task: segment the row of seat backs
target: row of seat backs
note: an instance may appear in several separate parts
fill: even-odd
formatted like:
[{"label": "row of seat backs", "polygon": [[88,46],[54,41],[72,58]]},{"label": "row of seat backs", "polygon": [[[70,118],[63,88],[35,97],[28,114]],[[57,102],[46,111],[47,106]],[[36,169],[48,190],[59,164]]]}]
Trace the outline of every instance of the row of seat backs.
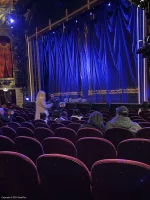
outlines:
[{"label": "row of seat backs", "polygon": [[92,166],[96,161],[104,159],[121,158],[130,160],[134,160],[149,164],[150,166],[150,140],[144,139],[130,139],[122,141],[118,146],[117,151],[112,143],[105,139],[101,138],[83,138],[78,141],[76,147],[69,140],[62,138],[58,138],[54,137],[45,139],[42,144],[34,138],[24,137],[17,137],[14,142],[8,138],[4,136],[0,136],[0,151],[16,151],[25,155],[29,157],[35,164],[38,157],[43,154],[52,154],[54,153],[68,155],[74,157],[78,157],[88,168],[90,171]]},{"label": "row of seat backs", "polygon": [[[84,137],[97,137],[102,138],[104,137],[110,141],[117,147],[118,144],[122,141],[126,139],[129,139],[134,138],[134,135],[129,131],[125,129],[117,128],[108,129],[105,133],[104,135],[97,129],[90,128],[86,128],[80,129],[77,133],[73,130],[69,128],[63,127],[61,127],[55,130],[55,132],[52,131],[52,130],[45,128],[36,128],[34,131],[34,132],[28,128],[24,127],[20,127],[16,129],[17,133],[12,129],[8,127],[2,127],[0,130],[4,133],[0,133],[12,139],[13,141],[16,136],[23,136],[34,137],[38,139],[41,143],[45,138],[50,137],[52,137],[57,136],[55,137],[60,137],[68,139],[75,144],[76,144],[77,140]],[[143,128],[136,133],[136,137],[139,138],[141,138],[150,139],[150,128]]]},{"label": "row of seat backs", "polygon": [[108,159],[96,162],[92,167],[91,174],[84,164],[79,160],[75,158],[67,156],[54,154],[52,155],[43,155],[38,158],[37,163],[37,168],[31,160],[25,156],[17,153],[4,152],[0,152],[0,170],[1,174],[0,179],[0,195],[5,197],[10,196],[23,196],[28,199],[37,200],[46,200],[53,199],[58,200],[62,199],[69,200],[84,200],[82,199],[91,200],[98,200],[100,199],[105,200],[114,199],[118,200],[122,199],[124,200],[128,199],[131,200],[135,199],[140,200],[147,199],[150,194],[149,186],[150,184],[150,166],[139,162],[126,160]]}]

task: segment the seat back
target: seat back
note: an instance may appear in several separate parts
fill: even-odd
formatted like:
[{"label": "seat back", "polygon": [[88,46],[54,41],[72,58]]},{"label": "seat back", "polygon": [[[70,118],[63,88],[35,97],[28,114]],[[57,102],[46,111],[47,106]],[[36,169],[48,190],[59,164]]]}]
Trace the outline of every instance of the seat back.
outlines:
[{"label": "seat back", "polygon": [[76,144],[77,138],[77,133],[73,130],[69,128],[63,127],[59,128],[57,128],[54,133],[55,133],[55,136],[58,137],[65,138],[69,140],[74,144]]},{"label": "seat back", "polygon": [[83,128],[79,130],[78,129],[77,136],[78,134],[78,139],[86,137],[94,137],[103,138],[103,135],[101,131],[97,129],[93,128]]},{"label": "seat back", "polygon": [[36,128],[34,132],[34,135],[36,139],[42,143],[44,139],[50,137],[54,137],[54,134],[50,129],[41,127],[40,128]]},{"label": "seat back", "polygon": [[41,188],[44,200],[48,200],[50,196],[52,198],[50,199],[61,200],[59,199],[70,200],[89,200],[91,199],[90,184],[90,174],[88,170],[84,164],[82,162],[75,158],[68,156],[53,154],[55,155],[44,155],[39,157],[37,161],[37,166],[39,174],[41,181]]},{"label": "seat back", "polygon": [[56,129],[61,127],[65,127],[65,125],[60,123],[54,123],[52,124],[51,124],[50,128],[54,133]]},{"label": "seat back", "polygon": [[150,140],[144,139],[140,139],[135,138],[137,139],[130,139],[122,141],[118,146],[118,158],[126,159],[131,160],[139,161],[150,165]]},{"label": "seat back", "polygon": [[70,123],[74,123],[73,122],[69,120],[65,120],[60,122],[62,123],[60,124],[63,124],[67,127]]},{"label": "seat back", "polygon": [[57,121],[53,120],[48,120],[47,124],[50,126],[52,125],[50,124],[57,123]]},{"label": "seat back", "polygon": [[38,157],[44,153],[43,150],[43,148],[40,142],[37,140],[33,138],[29,137],[25,137],[21,136],[23,137],[18,137],[15,139],[15,143],[18,154],[19,153],[23,154],[27,156],[36,164],[36,161]]},{"label": "seat back", "polygon": [[83,124],[87,121],[85,120],[80,120],[76,121],[76,123]]},{"label": "seat back", "polygon": [[42,123],[46,124],[47,123],[43,120],[39,119],[40,120],[34,120],[33,124],[35,125],[37,123]]},{"label": "seat back", "polygon": [[16,121],[21,124],[21,123],[26,121],[23,117],[19,116],[16,116]]},{"label": "seat back", "polygon": [[11,139],[11,140],[15,140],[14,139],[16,136],[16,131],[13,129],[9,127],[2,127],[1,129],[3,133],[3,135]]},{"label": "seat back", "polygon": [[17,136],[23,136],[32,137],[33,138],[34,137],[34,133],[31,129],[24,127],[20,127],[18,128],[17,128],[16,132]]},{"label": "seat back", "polygon": [[47,154],[59,154],[68,155],[74,157],[76,157],[76,149],[72,142],[64,138],[52,137],[54,138],[47,138],[43,141],[42,146],[43,144],[44,152]]},{"label": "seat back", "polygon": [[11,122],[7,124],[10,125],[8,126],[16,131],[17,128],[22,126],[18,123],[16,122]]},{"label": "seat back", "polygon": [[139,130],[136,134],[136,138],[141,138],[150,139],[150,127],[148,128],[143,128]]},{"label": "seat back", "polygon": [[134,138],[133,132],[132,134],[129,130],[128,130],[120,128],[114,128],[106,130],[105,134],[105,138],[114,144],[115,147],[117,147],[120,142],[124,140]]},{"label": "seat back", "polygon": [[39,127],[47,128],[51,128],[45,123],[39,123],[41,122],[37,123],[34,124],[35,128],[41,128]]},{"label": "seat back", "polygon": [[77,122],[79,119],[75,117],[70,117],[70,120],[73,122]]},{"label": "seat back", "polygon": [[105,159],[107,160],[98,161],[93,165],[91,173],[92,175],[92,182],[93,184],[92,189],[93,199],[96,200],[100,200],[98,199],[105,200],[113,199],[118,200],[140,200],[147,199],[147,198],[150,194],[149,188],[150,182],[150,166],[147,165],[139,162],[126,160],[112,159]]},{"label": "seat back", "polygon": [[139,124],[142,128],[149,127],[150,127],[150,123],[146,122],[140,122]]},{"label": "seat back", "polygon": [[72,129],[76,132],[78,132],[78,131],[81,126],[81,124],[77,123],[72,123],[67,126],[67,127]]},{"label": "seat back", "polygon": [[4,152],[0,152],[0,194],[5,197],[9,196],[9,197],[18,195],[17,196],[21,197],[23,196],[28,198],[29,199],[39,199],[39,180],[38,173],[36,167],[32,161],[27,157],[23,155],[18,153],[10,152],[2,151]]},{"label": "seat back", "polygon": [[90,171],[92,166],[96,161],[104,159],[112,158],[112,159],[117,157],[116,149],[115,148],[112,143],[105,139],[100,138],[88,137],[90,138],[86,137],[88,138],[83,138],[78,141],[77,144],[77,155],[78,159],[79,159],[87,166]]},{"label": "seat back", "polygon": [[0,151],[14,151],[15,152],[16,151],[15,144],[16,143],[12,142],[14,141],[9,138],[5,136],[0,136]]},{"label": "seat back", "polygon": [[21,122],[21,127],[25,127],[31,129],[33,132],[34,130],[34,125],[31,123],[27,122],[23,122],[22,124]]},{"label": "seat back", "polygon": [[135,122],[140,123],[147,122],[143,119],[133,119],[132,121]]},{"label": "seat back", "polygon": [[21,117],[25,119],[25,121],[28,121],[29,119],[28,115],[23,113],[24,114],[20,114]]}]

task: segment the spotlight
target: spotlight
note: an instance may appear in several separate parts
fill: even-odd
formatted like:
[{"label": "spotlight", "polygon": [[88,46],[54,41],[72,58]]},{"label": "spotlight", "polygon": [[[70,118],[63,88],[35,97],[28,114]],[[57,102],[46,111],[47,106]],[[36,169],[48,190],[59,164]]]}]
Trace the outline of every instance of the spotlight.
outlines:
[{"label": "spotlight", "polygon": [[29,97],[26,97],[26,100],[29,101]]},{"label": "spotlight", "polygon": [[11,29],[13,29],[13,26],[11,26]]},{"label": "spotlight", "polygon": [[6,92],[9,90],[6,88],[4,88],[3,91]]},{"label": "spotlight", "polygon": [[14,19],[11,18],[10,21],[10,23],[14,23]]},{"label": "spotlight", "polygon": [[90,15],[91,17],[93,13],[91,11]]},{"label": "spotlight", "polygon": [[76,20],[76,23],[78,23],[78,20]]},{"label": "spotlight", "polygon": [[111,3],[108,3],[108,6],[111,6]]}]

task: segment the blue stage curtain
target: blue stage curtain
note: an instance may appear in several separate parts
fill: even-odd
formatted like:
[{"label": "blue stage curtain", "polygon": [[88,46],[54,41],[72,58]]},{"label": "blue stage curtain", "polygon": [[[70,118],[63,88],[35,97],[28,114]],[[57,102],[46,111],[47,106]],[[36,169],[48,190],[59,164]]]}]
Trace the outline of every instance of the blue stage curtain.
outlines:
[{"label": "blue stage curtain", "polygon": [[[113,0],[109,7],[107,2],[98,6],[93,10],[80,15],[77,22],[76,19],[66,22],[64,32],[62,26],[54,31],[50,31],[43,35],[38,37],[39,60],[40,64],[41,87],[47,93],[52,93],[63,98],[75,96],[77,97],[81,95],[90,101],[114,103],[121,102],[125,103],[130,102],[134,103],[138,101],[138,57],[136,53],[139,36],[136,30],[143,28],[143,18],[139,19],[142,14],[142,10],[137,11],[136,7],[126,0]],[[139,57],[140,65],[143,66],[143,62],[141,57]]]}]

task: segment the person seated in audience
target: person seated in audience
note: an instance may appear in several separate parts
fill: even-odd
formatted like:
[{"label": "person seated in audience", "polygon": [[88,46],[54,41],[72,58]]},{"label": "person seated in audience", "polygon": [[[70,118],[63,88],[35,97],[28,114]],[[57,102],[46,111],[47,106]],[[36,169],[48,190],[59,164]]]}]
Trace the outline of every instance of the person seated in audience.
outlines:
[{"label": "person seated in audience", "polygon": [[94,112],[90,115],[89,119],[86,123],[81,126],[81,128],[95,128],[99,130],[103,133],[105,132],[105,127],[103,121],[103,116],[100,112],[96,111]]},{"label": "person seated in audience", "polygon": [[76,110],[73,110],[73,116],[72,114],[71,119],[73,117],[79,119],[77,120],[81,120],[83,117],[78,109],[74,109]]},{"label": "person seated in audience", "polygon": [[10,109],[7,109],[5,112],[3,108],[0,108],[0,120],[4,123],[6,123],[11,122],[14,114],[14,111]]},{"label": "person seated in audience", "polygon": [[68,120],[68,113],[66,111],[62,111],[62,113],[61,113],[59,118],[58,121],[59,122],[63,121]]},{"label": "person seated in audience", "polygon": [[107,122],[106,126],[106,130],[112,128],[123,128],[128,130],[135,134],[137,131],[141,129],[141,128],[138,123],[134,122],[132,122],[128,116],[129,112],[128,108],[124,106],[120,106],[122,107],[118,107],[116,110],[116,117],[114,117],[111,121]]},{"label": "person seated in audience", "polygon": [[57,121],[60,117],[60,111],[59,110],[55,110],[52,112],[52,116],[51,120]]},{"label": "person seated in audience", "polygon": [[138,114],[143,111],[150,111],[148,102],[146,101],[144,101],[141,108],[138,110]]}]

